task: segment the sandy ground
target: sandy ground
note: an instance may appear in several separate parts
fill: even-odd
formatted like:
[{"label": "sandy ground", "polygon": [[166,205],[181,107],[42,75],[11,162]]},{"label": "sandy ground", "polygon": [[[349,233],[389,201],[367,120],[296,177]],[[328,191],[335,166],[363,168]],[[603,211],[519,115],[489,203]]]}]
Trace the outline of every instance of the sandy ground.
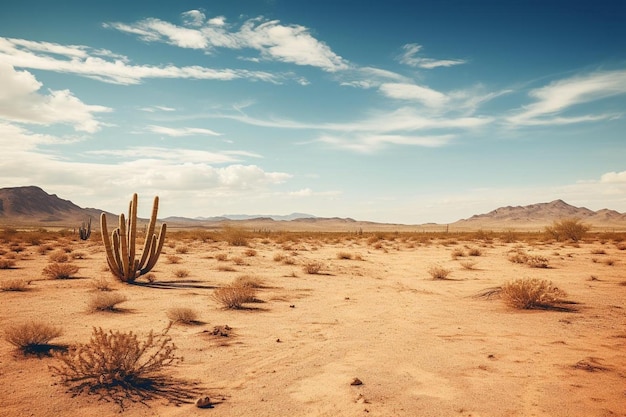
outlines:
[{"label": "sandy ground", "polygon": [[[64,334],[53,342],[68,345],[87,342],[94,327],[147,334],[150,329],[158,331],[168,326],[167,310],[174,307],[192,307],[200,316],[196,325],[174,324],[169,333],[185,361],[165,371],[167,375],[195,385],[193,396],[208,395],[216,406],[201,410],[192,403],[172,404],[172,395],[159,395],[143,403],[126,400],[123,407],[96,395],[72,396],[47,367],[58,362],[52,357],[24,356],[2,338],[0,342],[0,416],[92,416],[99,415],[162,416],[626,416],[626,251],[614,242],[596,240],[575,245],[560,243],[503,243],[497,240],[411,239],[400,237],[372,242],[366,235],[321,241],[313,236],[293,241],[253,238],[245,248],[224,243],[169,239],[154,272],[156,286],[125,285],[111,280],[114,290],[128,297],[117,312],[87,312],[87,304],[94,295],[93,280],[111,276],[105,269],[104,251],[96,235],[86,242],[69,239],[24,246],[23,251],[13,255],[5,242],[2,258],[15,256],[15,269],[0,270],[0,282],[16,278],[31,281],[26,292],[0,292],[0,335],[8,325],[35,319],[63,327]],[[564,290],[576,311],[514,310],[497,299],[475,298],[475,294],[515,278],[547,278]],[[245,273],[263,279],[257,302],[242,310],[226,310],[210,296],[216,287],[224,286]],[[75,279],[59,280],[44,279],[41,273],[53,251],[64,248],[80,258],[72,261],[81,268]],[[508,261],[509,251],[519,249],[548,258],[550,268],[533,268]],[[427,270],[435,264],[452,270],[448,280],[433,280]],[[305,274],[302,266],[311,261],[323,262],[320,274]],[[481,256],[452,258],[453,250],[467,251],[479,247]],[[228,337],[211,334],[213,328],[226,325],[233,329]],[[167,255],[180,256],[180,263],[170,264]],[[475,261],[474,269],[465,269],[460,262]],[[351,255],[354,259],[338,259],[340,251]],[[278,253],[295,263],[274,260]],[[178,270],[188,271],[188,277],[175,277]],[[47,245],[53,250],[40,254],[40,247]],[[218,254],[226,254],[227,259],[220,262]],[[355,377],[363,384],[351,385]],[[188,253],[176,253],[183,246]]]}]

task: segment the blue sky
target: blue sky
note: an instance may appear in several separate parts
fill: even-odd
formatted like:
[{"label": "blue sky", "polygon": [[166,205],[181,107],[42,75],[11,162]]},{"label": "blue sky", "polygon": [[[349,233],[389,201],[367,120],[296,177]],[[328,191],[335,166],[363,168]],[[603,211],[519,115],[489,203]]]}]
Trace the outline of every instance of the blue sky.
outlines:
[{"label": "blue sky", "polygon": [[161,197],[160,216],[211,216],[225,214],[285,214],[296,212],[405,224],[448,223],[506,205],[523,205],[560,199],[581,207],[626,210],[626,2],[619,0],[569,1],[465,1],[241,0],[156,2],[143,0],[98,2],[8,0],[0,4],[0,186],[36,185],[84,207],[95,207],[117,213],[125,211],[133,191],[140,195],[140,214],[147,215],[153,195]]}]

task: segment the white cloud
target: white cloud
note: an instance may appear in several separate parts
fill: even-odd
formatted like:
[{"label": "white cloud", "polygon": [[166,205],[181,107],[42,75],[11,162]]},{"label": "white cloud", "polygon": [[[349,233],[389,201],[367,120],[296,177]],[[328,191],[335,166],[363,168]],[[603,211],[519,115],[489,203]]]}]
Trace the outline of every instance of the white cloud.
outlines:
[{"label": "white cloud", "polygon": [[398,57],[398,61],[403,64],[413,67],[417,67],[425,69],[433,69],[439,67],[448,67],[466,63],[466,60],[456,59],[450,59],[438,60],[430,58],[425,58],[416,56],[422,48],[421,44],[405,44],[403,47],[404,52]]},{"label": "white cloud", "polygon": [[262,59],[316,67],[326,71],[333,72],[349,68],[348,64],[344,59],[337,55],[324,43],[314,38],[306,27],[298,25],[283,25],[277,20],[270,21],[260,17],[245,21],[238,30],[230,31],[224,17],[211,18],[205,25],[200,22],[207,17],[197,11],[183,12],[183,20],[189,27],[178,26],[155,18],[148,18],[132,24],[114,23],[106,24],[105,26],[138,36],[146,42],[162,42],[182,48],[200,49],[209,52],[216,48],[242,49],[249,48],[258,51]]},{"label": "white cloud", "polygon": [[506,119],[511,125],[535,125],[564,124],[603,120],[617,117],[617,114],[590,114],[579,116],[558,116],[562,113],[582,104],[618,95],[626,94],[626,70],[617,70],[613,71],[601,71],[560,80],[553,82],[546,86],[529,91],[529,96],[536,100],[532,104],[525,106],[515,114]]},{"label": "white cloud", "polygon": [[40,94],[39,91],[42,85],[32,74],[26,71],[16,71],[11,65],[0,62],[0,118],[14,122],[28,123],[44,125],[57,124],[70,124],[75,130],[92,133],[98,131],[101,127],[101,123],[95,117],[95,113],[110,112],[111,108],[94,105],[87,105],[74,96],[69,90],[49,90],[48,94]]},{"label": "white cloud", "polygon": [[179,67],[171,64],[159,66],[143,65],[132,65],[126,57],[114,56],[83,46],[68,46],[0,37],[0,60],[15,67],[37,69],[78,75],[109,83],[129,85],[141,83],[144,79],[153,78],[171,78],[217,80],[227,81],[237,79],[248,79],[273,83],[279,83],[284,80],[284,75],[260,71],[253,71],[234,69],[215,69],[199,66],[191,66]]},{"label": "white cloud", "polygon": [[176,111],[176,109],[171,107],[163,106],[150,106],[146,107],[142,107],[138,109],[146,112],[153,112],[160,111],[171,112]]},{"label": "white cloud", "polygon": [[451,134],[424,136],[413,135],[367,134],[336,135],[328,134],[323,134],[318,139],[318,141],[332,145],[339,148],[364,153],[370,153],[378,150],[389,144],[409,146],[432,147],[439,147],[447,144],[456,136]]},{"label": "white cloud", "polygon": [[439,91],[413,84],[395,83],[385,83],[380,86],[380,91],[386,96],[391,98],[404,100],[417,101],[429,107],[443,107],[449,100],[447,96]]},{"label": "white cloud", "polygon": [[184,127],[185,128],[172,128],[161,126],[153,125],[149,125],[147,128],[148,131],[173,137],[179,137],[199,135],[210,136],[221,136],[221,134],[209,129]]},{"label": "white cloud", "polygon": [[609,172],[602,175],[600,181],[602,183],[625,183],[626,185],[626,171],[623,171],[619,172]]}]

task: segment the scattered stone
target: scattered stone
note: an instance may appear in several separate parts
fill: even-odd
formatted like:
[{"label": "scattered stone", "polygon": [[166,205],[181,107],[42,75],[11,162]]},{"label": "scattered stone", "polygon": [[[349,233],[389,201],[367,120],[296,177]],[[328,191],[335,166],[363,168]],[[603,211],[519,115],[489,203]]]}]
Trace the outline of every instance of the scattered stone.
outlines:
[{"label": "scattered stone", "polygon": [[207,396],[199,398],[195,401],[196,408],[213,408],[213,405],[209,397]]},{"label": "scattered stone", "polygon": [[227,337],[229,337],[231,332],[232,328],[227,325],[222,325],[224,326],[215,326],[212,332],[211,333],[216,336]]},{"label": "scattered stone", "polygon": [[350,385],[354,386],[358,386],[363,384],[363,383],[360,379],[355,377],[350,384]]},{"label": "scattered stone", "polygon": [[279,337],[277,340],[276,338],[276,342],[278,343],[281,343],[281,341]]},{"label": "scattered stone", "polygon": [[288,307],[292,308],[295,308],[295,305],[291,305]]}]

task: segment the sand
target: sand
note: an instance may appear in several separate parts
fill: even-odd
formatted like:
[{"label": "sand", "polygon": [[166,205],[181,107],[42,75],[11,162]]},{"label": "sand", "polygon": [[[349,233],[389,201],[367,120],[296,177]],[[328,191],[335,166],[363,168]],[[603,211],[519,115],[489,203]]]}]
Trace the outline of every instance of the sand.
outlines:
[{"label": "sand", "polygon": [[[502,242],[497,239],[465,240],[397,235],[376,241],[367,235],[324,239],[314,235],[293,241],[260,237],[248,239],[248,247],[230,246],[225,242],[169,238],[154,272],[154,286],[117,283],[105,269],[104,249],[95,234],[88,242],[69,238],[34,245],[24,244],[13,269],[0,270],[0,283],[17,277],[30,281],[26,292],[0,292],[0,334],[7,326],[36,319],[60,326],[65,333],[53,342],[61,346],[88,342],[94,327],[147,334],[168,327],[167,311],[174,307],[191,307],[198,313],[198,324],[173,324],[169,333],[185,361],[164,371],[167,376],[186,382],[173,386],[178,394],[161,394],[142,402],[126,399],[121,406],[110,398],[84,394],[73,396],[48,367],[59,362],[51,357],[24,356],[2,338],[0,342],[0,416],[86,416],[122,414],[128,416],[582,416],[626,416],[626,249],[613,241],[594,238],[579,244],[555,242]],[[570,311],[513,309],[497,298],[476,298],[481,291],[518,278],[545,278],[567,292]],[[210,294],[243,274],[253,275],[265,283],[256,296],[260,301],[240,310],[224,309]],[[110,278],[113,290],[128,297],[117,312],[88,312],[87,303],[97,292],[92,283],[101,277]],[[75,279],[47,280],[42,274],[52,252],[62,248],[81,258],[71,261],[81,267]],[[534,268],[508,261],[512,249],[548,258],[550,268]],[[433,280],[427,270],[435,264],[451,270],[448,280]],[[305,274],[302,266],[314,260],[324,265],[318,274]],[[480,248],[480,256],[452,258],[453,250],[468,252],[469,248]],[[199,409],[192,402],[201,396],[209,396],[215,406]],[[192,388],[190,403],[175,402],[185,385]],[[230,326],[229,336],[213,335],[215,326]],[[473,269],[465,269],[460,262],[475,261]],[[180,257],[178,264],[168,262],[168,254]],[[3,258],[13,254],[5,241]],[[279,253],[294,264],[276,260]],[[339,259],[338,253],[348,254],[353,259]],[[175,276],[182,269],[188,277]],[[363,384],[352,385],[357,377]],[[218,254],[228,256],[220,262]]]}]

